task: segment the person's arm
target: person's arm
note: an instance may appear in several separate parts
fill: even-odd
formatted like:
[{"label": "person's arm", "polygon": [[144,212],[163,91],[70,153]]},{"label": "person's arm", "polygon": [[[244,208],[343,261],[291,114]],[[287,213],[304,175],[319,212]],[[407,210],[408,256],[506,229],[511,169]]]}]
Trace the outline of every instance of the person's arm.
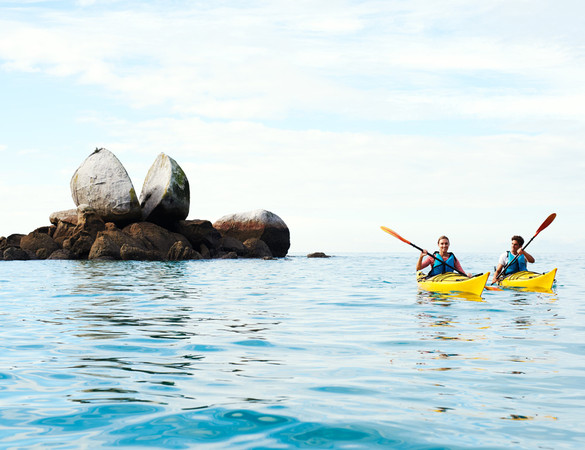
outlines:
[{"label": "person's arm", "polygon": [[496,282],[500,274],[507,262],[507,253],[503,253],[500,257],[496,270],[492,279],[492,284]]},{"label": "person's arm", "polygon": [[[420,253],[419,258],[417,262],[416,270],[418,271],[423,269],[429,265],[433,259],[431,256],[428,256],[428,253],[425,249],[424,251]],[[427,258],[423,261],[423,257],[427,254]]]},{"label": "person's arm", "polygon": [[533,263],[535,262],[535,258],[526,252],[521,248],[518,251],[519,255],[524,255],[528,263]]},{"label": "person's arm", "polygon": [[499,263],[493,277],[491,282],[492,284],[496,282],[503,268],[503,265],[500,263]]}]

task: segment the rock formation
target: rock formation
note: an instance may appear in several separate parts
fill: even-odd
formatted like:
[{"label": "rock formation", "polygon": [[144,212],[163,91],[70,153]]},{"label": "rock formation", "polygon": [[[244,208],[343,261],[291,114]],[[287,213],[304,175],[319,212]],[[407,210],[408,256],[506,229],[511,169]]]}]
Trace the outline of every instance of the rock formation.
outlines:
[{"label": "rock formation", "polygon": [[188,180],[184,172],[175,160],[161,152],[150,168],[144,182],[140,197],[140,205],[142,209],[142,219],[148,221],[163,224],[168,224],[184,219],[188,216],[190,205],[190,193]]},{"label": "rock formation", "polygon": [[146,177],[141,195],[141,208],[126,170],[115,156],[106,149],[98,149],[91,154],[77,170],[71,180],[71,193],[77,208],[52,213],[49,218],[51,225],[38,228],[28,234],[13,234],[7,237],[0,237],[0,260],[59,259],[128,260],[171,260],[255,258],[269,259],[286,256],[290,245],[290,233],[284,221],[275,214],[265,210],[260,210],[225,216],[213,224],[207,220],[185,220],[188,214],[190,201],[189,184],[185,173],[173,159],[162,153],[158,156]]},{"label": "rock formation", "polygon": [[243,242],[251,238],[256,238],[265,242],[274,257],[285,257],[290,247],[290,233],[288,228],[282,219],[275,214],[266,210],[261,209],[253,211],[228,215],[220,218],[212,225],[224,236],[229,236],[237,239]]},{"label": "rock formation", "polygon": [[105,222],[128,223],[141,219],[141,209],[132,183],[125,169],[116,156],[106,149],[102,148],[94,151],[80,166],[73,175],[70,184],[72,196],[75,205],[88,204]]}]

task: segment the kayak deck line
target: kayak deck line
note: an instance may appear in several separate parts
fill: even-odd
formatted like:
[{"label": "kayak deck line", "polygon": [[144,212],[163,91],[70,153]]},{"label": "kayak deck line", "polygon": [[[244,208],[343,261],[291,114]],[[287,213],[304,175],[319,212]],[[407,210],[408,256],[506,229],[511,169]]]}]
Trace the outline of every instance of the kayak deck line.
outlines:
[{"label": "kayak deck line", "polygon": [[419,288],[433,292],[459,292],[470,293],[479,296],[483,291],[489,276],[489,272],[471,277],[467,277],[453,272],[449,272],[428,278],[424,272],[418,270],[417,275],[417,281]]}]

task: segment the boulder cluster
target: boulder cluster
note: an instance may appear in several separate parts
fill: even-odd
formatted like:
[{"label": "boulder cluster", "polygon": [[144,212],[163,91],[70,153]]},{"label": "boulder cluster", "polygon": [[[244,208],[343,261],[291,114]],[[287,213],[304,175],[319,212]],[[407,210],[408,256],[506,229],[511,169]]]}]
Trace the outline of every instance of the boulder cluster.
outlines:
[{"label": "boulder cluster", "polygon": [[158,156],[148,172],[139,199],[125,169],[114,154],[103,148],[94,151],[81,165],[74,174],[69,185],[76,208],[52,213],[49,218],[51,225],[38,228],[28,234],[15,234],[0,238],[0,260],[61,259],[132,260],[179,260],[224,258],[263,258],[285,257],[291,244],[289,229],[282,219],[270,211],[258,210],[224,216],[212,224],[209,220],[186,220],[190,206],[190,195],[188,179],[176,161],[163,153]]}]

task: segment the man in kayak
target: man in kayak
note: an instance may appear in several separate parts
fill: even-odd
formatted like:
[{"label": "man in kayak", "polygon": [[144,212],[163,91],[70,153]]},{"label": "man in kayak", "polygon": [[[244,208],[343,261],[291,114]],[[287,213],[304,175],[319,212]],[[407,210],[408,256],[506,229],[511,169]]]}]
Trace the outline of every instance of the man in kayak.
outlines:
[{"label": "man in kayak", "polygon": [[[432,264],[432,268],[427,277],[431,277],[443,273],[456,271],[471,277],[471,274],[465,273],[460,263],[453,253],[448,252],[450,243],[448,238],[445,236],[441,236],[438,240],[439,251],[430,256],[426,250],[420,253],[416,268],[417,271],[421,270]],[[423,262],[423,256],[427,256],[425,260]]]},{"label": "man in kayak", "polygon": [[496,270],[492,279],[492,284],[497,282],[501,272],[505,267],[504,276],[506,276],[521,271],[527,271],[527,263],[534,263],[535,261],[534,257],[529,254],[522,249],[525,240],[520,236],[515,235],[511,239],[511,250],[504,253],[500,256]]}]

